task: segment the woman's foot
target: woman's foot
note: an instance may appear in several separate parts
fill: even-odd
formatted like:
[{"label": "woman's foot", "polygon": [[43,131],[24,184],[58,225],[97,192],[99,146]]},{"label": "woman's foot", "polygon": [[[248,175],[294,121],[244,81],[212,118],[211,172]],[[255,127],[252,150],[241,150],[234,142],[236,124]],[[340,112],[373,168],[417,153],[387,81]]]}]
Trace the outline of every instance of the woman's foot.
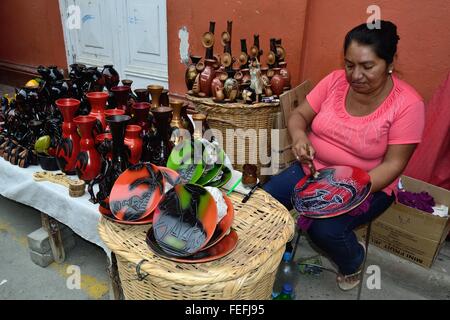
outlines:
[{"label": "woman's foot", "polygon": [[363,267],[366,251],[365,245],[362,241],[358,242],[361,244],[364,250],[364,256],[363,261],[358,271],[352,274],[346,275],[339,274],[336,279],[338,285],[341,290],[346,291],[350,290],[354,288],[360,283],[361,279],[362,267]]}]

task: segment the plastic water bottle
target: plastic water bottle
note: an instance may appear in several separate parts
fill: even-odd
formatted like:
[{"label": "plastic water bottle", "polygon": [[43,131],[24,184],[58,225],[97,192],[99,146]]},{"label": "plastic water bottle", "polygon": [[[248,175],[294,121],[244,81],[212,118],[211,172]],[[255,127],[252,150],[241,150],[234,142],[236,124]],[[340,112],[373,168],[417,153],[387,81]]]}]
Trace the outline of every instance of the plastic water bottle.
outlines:
[{"label": "plastic water bottle", "polygon": [[280,294],[273,299],[275,300],[294,300],[293,294],[293,290],[292,286],[288,283],[283,284],[283,288]]},{"label": "plastic water bottle", "polygon": [[272,296],[274,299],[282,293],[283,288],[286,284],[290,286],[291,290],[290,294],[293,300],[294,299],[293,290],[298,282],[299,275],[299,271],[296,263],[293,261],[291,252],[284,252],[283,257],[278,269],[275,280]]}]

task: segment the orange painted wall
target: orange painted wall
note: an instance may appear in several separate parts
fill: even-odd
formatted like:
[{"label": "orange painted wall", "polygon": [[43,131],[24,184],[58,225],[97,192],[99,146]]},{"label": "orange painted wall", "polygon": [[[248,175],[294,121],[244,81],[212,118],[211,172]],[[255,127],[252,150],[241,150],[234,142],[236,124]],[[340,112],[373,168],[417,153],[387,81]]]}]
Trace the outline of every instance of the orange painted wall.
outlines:
[{"label": "orange painted wall", "polygon": [[400,39],[398,46],[398,59],[395,66],[399,76],[414,86],[427,102],[438,86],[445,78],[450,69],[450,2],[446,0],[399,0],[395,1],[387,0],[311,0],[308,13],[305,52],[303,59],[304,63],[301,74],[302,79],[311,79],[314,84],[333,69],[342,68],[343,64],[343,41],[346,34],[353,27],[366,21],[369,16],[366,12],[366,8],[373,3],[381,8],[381,19],[393,21],[397,26]]},{"label": "orange painted wall", "polygon": [[[169,69],[169,88],[172,93],[183,94],[187,91],[184,83],[185,65],[181,62],[180,53],[180,41],[178,35],[180,29],[185,27],[189,33],[189,51],[193,54],[205,56],[205,50],[201,43],[201,37],[203,33],[209,30],[209,21],[216,21],[215,29],[216,41],[222,32],[226,30],[228,20],[233,21],[232,38],[232,46],[233,56],[237,57],[240,51],[240,38],[246,38],[248,50],[253,44],[253,34],[260,34],[260,45],[265,54],[260,58],[265,65],[265,57],[269,48],[269,38],[282,38],[282,44],[288,53],[286,59],[288,67],[292,74],[292,83],[300,83],[300,61],[307,0],[260,0],[256,1],[242,0],[233,1],[167,0]],[[223,53],[223,47],[218,39],[214,47],[214,53]]]},{"label": "orange painted wall", "polygon": [[30,66],[46,65],[55,64],[61,67],[67,67],[62,25],[60,15],[58,0],[0,0],[0,37],[1,41],[0,50],[0,61],[5,62],[10,62],[21,65]]}]

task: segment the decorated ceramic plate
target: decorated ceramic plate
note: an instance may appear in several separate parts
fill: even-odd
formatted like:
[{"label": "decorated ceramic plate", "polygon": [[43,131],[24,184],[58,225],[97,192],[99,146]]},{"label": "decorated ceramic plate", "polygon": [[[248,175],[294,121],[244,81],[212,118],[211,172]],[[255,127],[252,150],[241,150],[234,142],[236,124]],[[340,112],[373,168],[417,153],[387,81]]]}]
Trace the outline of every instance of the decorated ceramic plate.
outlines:
[{"label": "decorated ceramic plate", "polygon": [[207,244],[202,250],[205,250],[213,246],[225,237],[229,233],[234,220],[234,208],[231,199],[223,193],[223,197],[227,206],[227,212],[225,216],[221,219],[217,225],[212,237]]},{"label": "decorated ceramic plate", "polygon": [[101,209],[100,205],[99,207],[99,211],[102,215],[104,217],[109,220],[120,224],[131,225],[138,225],[149,224],[153,222],[153,215],[151,214],[139,220],[132,221],[120,220],[116,219],[112,214],[112,213]]},{"label": "decorated ceramic plate", "polygon": [[181,183],[181,179],[179,175],[176,171],[166,167],[160,166],[158,168],[161,172],[163,176],[164,180],[164,193],[171,189],[174,185]]},{"label": "decorated ceramic plate", "polygon": [[224,237],[224,238],[214,245],[206,250],[200,251],[190,256],[184,257],[176,257],[169,254],[162,249],[159,245],[154,236],[154,232],[152,228],[150,228],[147,234],[146,241],[151,251],[158,256],[170,260],[177,262],[184,263],[201,263],[213,261],[221,258],[227,255],[233,251],[236,247],[238,242],[238,236],[235,230],[231,229],[229,234]]},{"label": "decorated ceramic plate", "polygon": [[299,181],[294,189],[292,197],[292,202],[295,209],[302,215],[312,218],[328,218],[344,214],[355,208],[365,200],[369,194],[371,189],[370,177],[366,171],[355,167],[347,166],[333,166],[318,170],[319,174],[317,178],[310,176],[306,176]]},{"label": "decorated ceramic plate", "polygon": [[232,177],[232,173],[229,167],[227,166],[223,166],[221,172],[219,172],[217,176],[208,183],[207,186],[215,187],[219,188],[223,186],[228,183],[228,182]]},{"label": "decorated ceramic plate", "polygon": [[137,164],[129,168],[120,175],[114,184],[110,196],[109,203],[111,212],[117,220],[133,221],[140,220],[149,215],[154,211],[164,193],[164,179],[162,174],[158,167],[148,162]]},{"label": "decorated ceramic plate", "polygon": [[194,148],[193,143],[189,140],[185,140],[173,148],[167,162],[167,167],[177,172],[180,176],[181,181],[184,183],[195,183],[202,176],[204,169],[204,165],[201,158],[195,162],[194,155]]},{"label": "decorated ceramic plate", "polygon": [[178,256],[186,256],[191,255],[203,248],[211,238],[217,225],[217,216],[218,218],[217,206],[213,197],[206,189],[198,185],[190,184],[178,184],[165,194],[157,206],[154,215],[154,220],[153,227],[156,240],[162,249],[171,255]]}]

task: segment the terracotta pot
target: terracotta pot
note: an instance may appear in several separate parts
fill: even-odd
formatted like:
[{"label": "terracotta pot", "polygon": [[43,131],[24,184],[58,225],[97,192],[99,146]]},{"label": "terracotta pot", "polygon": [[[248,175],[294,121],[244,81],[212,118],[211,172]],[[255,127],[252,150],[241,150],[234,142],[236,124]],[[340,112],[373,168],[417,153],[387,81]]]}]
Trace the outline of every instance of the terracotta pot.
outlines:
[{"label": "terracotta pot", "polygon": [[74,122],[77,126],[81,134],[80,145],[80,151],[77,157],[76,166],[75,166],[79,179],[83,180],[88,182],[92,180],[100,173],[101,165],[101,159],[99,154],[95,147],[95,141],[93,135],[93,129],[97,119],[92,116],[79,116],[74,118]]},{"label": "terracotta pot", "polygon": [[191,90],[198,72],[196,68],[197,63],[201,60],[202,56],[196,56],[192,55],[190,56],[191,62],[188,66],[185,73],[185,80],[186,86],[188,90]]},{"label": "terracotta pot", "polygon": [[280,69],[281,67],[280,73],[283,78],[285,82],[284,83],[284,87],[289,88],[291,87],[291,77],[289,72],[287,68],[287,63],[285,62],[281,62],[279,63]]},{"label": "terracotta pot", "polygon": [[280,73],[281,68],[273,68],[274,74],[270,82],[273,93],[278,96],[282,93],[283,93],[285,80],[284,79]]},{"label": "terracotta pot", "polygon": [[105,131],[106,127],[106,122],[104,113],[107,100],[109,96],[107,92],[88,92],[86,96],[91,106],[91,111],[89,115],[96,117],[97,121],[96,126],[96,134],[99,134]]},{"label": "terracotta pot", "polygon": [[201,96],[210,97],[211,95],[211,83],[215,75],[215,71],[213,66],[215,62],[215,60],[209,59],[205,59],[205,66],[204,70],[200,73],[200,77],[199,81],[200,87],[200,94]]},{"label": "terracotta pot", "polygon": [[138,125],[127,125],[126,129],[124,141],[125,145],[129,148],[130,152],[130,156],[128,159],[131,165],[137,164],[140,161],[142,152],[142,140],[141,136],[142,128]]},{"label": "terracotta pot", "polygon": [[66,174],[76,174],[75,166],[80,148],[80,137],[77,132],[77,128],[73,121],[74,116],[80,105],[80,100],[69,98],[55,100],[55,103],[61,112],[64,120],[62,124],[62,138],[57,147],[56,156],[59,168]]},{"label": "terracotta pot", "polygon": [[160,97],[164,89],[164,87],[159,85],[151,85],[147,86],[147,89],[151,95],[151,109],[157,108],[161,106],[160,101]]},{"label": "terracotta pot", "polygon": [[227,74],[226,72],[219,69],[215,74],[215,78],[212,80],[211,85],[211,92],[213,96],[213,97],[217,98],[216,93],[217,93],[217,89],[220,88],[222,92],[223,90],[223,83],[227,78]]},{"label": "terracotta pot", "polygon": [[225,81],[224,86],[224,92],[225,98],[230,100],[230,102],[233,102],[237,97],[239,93],[239,85],[237,80],[232,78],[229,78]]}]

